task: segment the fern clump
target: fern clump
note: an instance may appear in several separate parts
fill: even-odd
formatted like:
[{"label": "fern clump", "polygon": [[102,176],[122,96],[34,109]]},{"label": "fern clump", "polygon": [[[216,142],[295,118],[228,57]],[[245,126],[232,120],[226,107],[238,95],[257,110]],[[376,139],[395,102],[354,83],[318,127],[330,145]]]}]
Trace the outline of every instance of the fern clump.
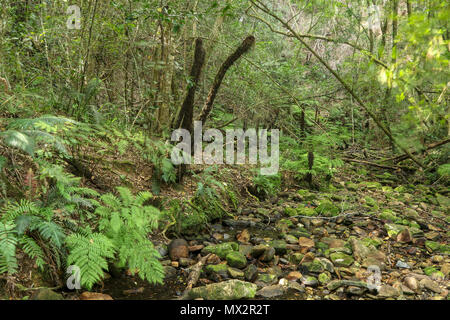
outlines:
[{"label": "fern clump", "polygon": [[89,234],[85,236],[73,235],[67,238],[67,243],[70,249],[68,262],[79,267],[81,272],[81,284],[90,289],[93,284],[101,280],[104,270],[107,270],[107,260],[110,259],[115,262],[118,267],[126,267],[133,272],[137,272],[142,279],[152,283],[162,283],[164,276],[163,267],[159,261],[160,255],[148,238],[148,234],[157,228],[161,212],[153,206],[144,205],[146,201],[153,196],[148,192],[142,192],[134,196],[128,188],[118,187],[119,197],[110,193],[104,195],[100,198],[102,205],[98,206],[95,212],[99,216],[98,226],[100,233]]},{"label": "fern clump", "polygon": [[90,290],[95,283],[102,280],[104,274],[104,270],[108,270],[108,259],[114,258],[115,252],[114,244],[109,238],[102,234],[97,233],[93,233],[88,235],[73,234],[66,238],[66,243],[70,251],[67,261],[68,265],[77,265],[80,269],[80,277],[81,285]]}]

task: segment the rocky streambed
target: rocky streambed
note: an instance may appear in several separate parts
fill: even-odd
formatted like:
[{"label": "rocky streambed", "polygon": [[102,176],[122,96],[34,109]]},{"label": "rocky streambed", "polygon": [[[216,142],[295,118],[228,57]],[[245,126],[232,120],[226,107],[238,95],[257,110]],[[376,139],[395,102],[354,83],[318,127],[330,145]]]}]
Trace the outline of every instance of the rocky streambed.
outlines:
[{"label": "rocky streambed", "polygon": [[[211,233],[187,239],[174,239],[169,245],[162,243],[158,245],[166,271],[166,282],[164,286],[150,286],[127,275],[106,281],[104,291],[116,299],[329,299],[337,300],[350,299],[427,299],[440,300],[449,299],[450,247],[448,243],[449,235],[449,215],[448,198],[439,194],[430,195],[426,190],[384,187],[378,184],[360,185],[353,188],[348,186],[333,194],[320,194],[304,190],[283,194],[280,198],[244,208],[235,219],[224,220],[211,226]],[[194,287],[190,290],[184,291],[189,276],[203,258],[204,262]]]}]

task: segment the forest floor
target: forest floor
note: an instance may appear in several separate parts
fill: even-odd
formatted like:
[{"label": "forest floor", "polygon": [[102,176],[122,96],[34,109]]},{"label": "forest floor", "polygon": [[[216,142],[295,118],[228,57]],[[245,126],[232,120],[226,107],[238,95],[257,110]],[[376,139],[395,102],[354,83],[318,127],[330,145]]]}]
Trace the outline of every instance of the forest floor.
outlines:
[{"label": "forest floor", "polygon": [[[274,299],[429,299],[437,300],[449,299],[450,247],[450,210],[449,189],[444,186],[427,186],[419,183],[406,184],[397,176],[380,169],[367,167],[362,170],[360,165],[348,164],[334,176],[327,191],[317,191],[287,185],[275,198],[259,199],[247,192],[242,192],[233,216],[212,222],[204,232],[182,237],[187,241],[169,247],[170,240],[159,235],[152,239],[163,257],[161,263],[165,266],[166,276],[164,285],[150,285],[127,272],[110,272],[104,283],[93,290],[110,296],[114,299],[179,299],[182,295],[190,275],[201,258],[209,254],[198,280],[189,297],[209,299],[237,298]],[[43,286],[33,267],[21,269],[21,296],[36,295],[34,288]],[[164,198],[187,197],[193,194],[194,180],[185,179],[185,183],[175,188],[164,188],[159,196]],[[246,185],[249,181],[243,168],[231,168],[222,177],[225,183]],[[80,293],[66,290],[60,293],[66,299],[80,299]]]}]

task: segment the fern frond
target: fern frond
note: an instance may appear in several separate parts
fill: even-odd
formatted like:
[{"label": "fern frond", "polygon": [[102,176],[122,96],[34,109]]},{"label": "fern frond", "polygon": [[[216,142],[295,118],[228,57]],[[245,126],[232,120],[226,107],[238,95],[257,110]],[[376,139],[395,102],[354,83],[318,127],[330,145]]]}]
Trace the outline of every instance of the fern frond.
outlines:
[{"label": "fern frond", "polygon": [[34,239],[28,236],[25,235],[20,238],[19,243],[20,243],[23,250],[27,255],[33,259],[35,259],[36,265],[37,265],[39,269],[43,270],[45,265],[45,255],[42,249],[36,242]]},{"label": "fern frond", "polygon": [[70,250],[70,253],[67,260],[69,265],[75,265],[80,268],[81,284],[89,290],[93,287],[92,286],[103,278],[104,274],[104,270],[108,270],[107,258],[113,258],[115,251],[114,245],[110,239],[101,234],[93,233],[88,236],[84,236],[79,234],[74,234],[66,238],[66,242]]},{"label": "fern frond", "polygon": [[0,274],[5,273],[13,274],[17,271],[18,267],[16,256],[16,248],[18,240],[16,236],[15,227],[14,223],[8,222],[4,223],[0,222]]}]

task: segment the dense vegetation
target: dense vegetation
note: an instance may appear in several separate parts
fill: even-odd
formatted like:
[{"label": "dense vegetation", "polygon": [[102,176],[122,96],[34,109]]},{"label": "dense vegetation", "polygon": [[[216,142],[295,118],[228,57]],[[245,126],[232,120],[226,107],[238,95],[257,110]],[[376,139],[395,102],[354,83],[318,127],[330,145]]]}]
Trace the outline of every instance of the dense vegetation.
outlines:
[{"label": "dense vegetation", "polygon": [[[357,164],[357,176],[369,176],[369,170],[378,170],[378,179],[393,178],[410,187],[425,185],[446,197],[450,180],[449,146],[450,124],[449,111],[450,5],[444,0],[278,0],[224,0],[220,1],[124,0],[23,1],[5,0],[0,4],[0,281],[10,296],[15,296],[22,285],[19,275],[27,270],[42,274],[46,281],[60,287],[65,283],[67,266],[80,266],[82,288],[90,289],[101,283],[106,271],[126,269],[153,284],[164,282],[164,269],[153,239],[163,239],[208,233],[211,223],[242,214],[244,202],[271,200],[285,190],[308,190],[333,193],[336,174]],[[193,120],[203,120],[203,129],[280,129],[280,170],[277,175],[265,176],[253,165],[174,165],[171,160],[173,130],[180,127],[192,131]],[[69,4],[81,7],[80,29],[68,27]],[[325,200],[314,210],[308,208],[285,210],[291,217],[329,210]]]}]

